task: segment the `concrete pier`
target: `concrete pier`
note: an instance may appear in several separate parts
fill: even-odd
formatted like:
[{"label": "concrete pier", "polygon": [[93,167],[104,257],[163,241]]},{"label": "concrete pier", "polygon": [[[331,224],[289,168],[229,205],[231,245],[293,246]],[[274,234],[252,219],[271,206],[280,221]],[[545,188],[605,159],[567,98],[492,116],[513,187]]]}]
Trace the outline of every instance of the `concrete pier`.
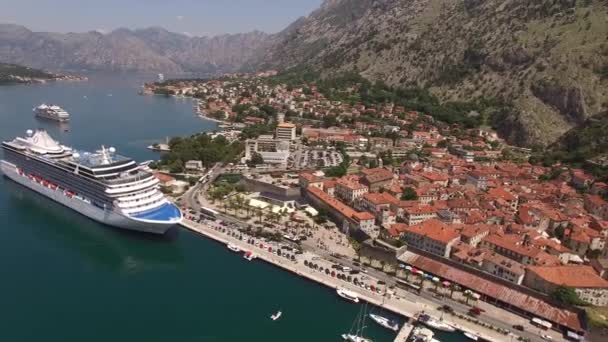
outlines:
[{"label": "concrete pier", "polygon": [[411,333],[414,327],[412,324],[407,323],[403,325],[398,334],[394,340],[394,342],[406,342]]}]

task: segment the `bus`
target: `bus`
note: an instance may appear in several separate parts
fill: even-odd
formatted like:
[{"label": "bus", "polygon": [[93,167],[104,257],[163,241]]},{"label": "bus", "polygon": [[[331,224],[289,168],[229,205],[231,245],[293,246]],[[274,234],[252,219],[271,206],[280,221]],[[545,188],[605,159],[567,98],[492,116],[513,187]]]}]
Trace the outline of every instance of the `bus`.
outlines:
[{"label": "bus", "polygon": [[400,279],[396,279],[396,285],[401,288],[410,291],[415,291],[419,293],[421,289],[421,287],[417,285],[410,283]]},{"label": "bus", "polygon": [[201,207],[200,211],[201,215],[201,219],[202,218],[210,219],[215,221],[217,218],[218,212],[212,209],[204,207]]}]

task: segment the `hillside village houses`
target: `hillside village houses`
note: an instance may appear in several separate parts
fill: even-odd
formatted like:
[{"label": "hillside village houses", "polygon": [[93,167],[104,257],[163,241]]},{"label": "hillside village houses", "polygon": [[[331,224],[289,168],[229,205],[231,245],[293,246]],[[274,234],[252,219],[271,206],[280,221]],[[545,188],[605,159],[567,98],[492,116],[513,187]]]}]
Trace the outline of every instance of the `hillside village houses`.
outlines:
[{"label": "hillside village houses", "polygon": [[[300,171],[298,183],[304,199],[318,209],[324,209],[345,233],[363,233],[372,239],[381,239],[430,258],[435,262],[457,265],[470,274],[480,274],[516,286],[524,286],[549,294],[558,286],[572,286],[583,300],[594,305],[607,305],[608,283],[599,276],[608,257],[608,203],[606,199],[607,186],[582,169],[565,169],[556,177],[546,177],[552,170],[546,167],[503,159],[495,134],[437,122],[427,115],[388,103],[369,108],[360,103],[351,104],[328,100],[314,85],[307,88],[267,84],[258,78],[227,79],[220,81],[183,81],[165,88],[178,93],[186,93],[199,98],[198,110],[205,115],[220,111],[227,122],[244,127],[274,123],[272,134],[245,140],[245,160],[255,153],[261,154],[265,162],[285,167],[295,143],[313,146],[340,146],[350,157],[347,174],[340,177],[326,177],[322,172]],[[330,115],[338,115],[335,126],[325,127],[320,123]],[[263,108],[280,112],[276,120],[268,117]],[[364,115],[381,119],[383,123],[361,119]],[[158,86],[148,85],[143,91],[154,92]],[[403,197],[409,187],[416,196]]]}]

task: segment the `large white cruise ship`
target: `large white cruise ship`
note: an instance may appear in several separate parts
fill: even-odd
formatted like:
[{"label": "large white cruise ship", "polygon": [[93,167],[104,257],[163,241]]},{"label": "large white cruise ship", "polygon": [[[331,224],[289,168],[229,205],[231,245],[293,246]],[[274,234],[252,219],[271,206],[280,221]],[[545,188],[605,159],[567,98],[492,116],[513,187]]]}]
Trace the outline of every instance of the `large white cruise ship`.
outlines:
[{"label": "large white cruise ship", "polygon": [[36,114],[37,117],[48,119],[61,122],[66,122],[70,120],[70,115],[67,111],[60,107],[56,105],[49,105],[43,104],[39,106],[34,108],[33,110]]},{"label": "large white cruise ship", "polygon": [[182,220],[182,214],[176,206],[167,200],[159,189],[159,182],[154,175],[144,170],[134,160],[117,154],[114,148],[105,148],[93,153],[78,151],[60,144],[49,136],[47,132],[39,130],[35,132],[28,130],[26,137],[18,137],[11,141],[3,142],[4,159],[0,161],[0,167],[5,176],[90,218],[108,225],[143,232],[162,234]]}]

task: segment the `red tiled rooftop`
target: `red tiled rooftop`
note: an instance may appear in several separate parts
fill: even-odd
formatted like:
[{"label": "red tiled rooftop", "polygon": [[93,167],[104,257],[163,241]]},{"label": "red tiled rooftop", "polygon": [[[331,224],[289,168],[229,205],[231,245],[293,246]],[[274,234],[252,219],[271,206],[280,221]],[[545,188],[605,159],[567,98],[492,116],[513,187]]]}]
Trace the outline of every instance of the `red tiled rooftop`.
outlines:
[{"label": "red tiled rooftop", "polygon": [[446,243],[458,238],[461,235],[456,230],[454,226],[447,225],[440,221],[435,219],[431,219],[419,224],[411,226],[407,226],[405,229],[406,232],[414,233],[415,234],[424,236],[435,241]]},{"label": "red tiled rooftop", "polygon": [[331,207],[342,215],[346,218],[357,221],[373,219],[375,218],[372,214],[365,212],[358,212],[349,206],[334,198],[320,189],[313,186],[308,186],[307,191],[315,196],[327,205]]},{"label": "red tiled rooftop", "polygon": [[599,276],[591,266],[572,266],[566,265],[564,266],[549,267],[541,266],[529,266],[528,271],[533,273],[547,282],[560,286],[561,285],[576,288],[608,288],[608,281]]},{"label": "red tiled rooftop", "polygon": [[363,198],[376,205],[386,204],[397,203],[399,202],[399,200],[390,194],[385,192],[383,193],[367,193],[363,195]]},{"label": "red tiled rooftop", "polygon": [[583,331],[582,326],[577,314],[572,311],[554,306],[540,299],[500,284],[432,259],[427,257],[415,255],[403,261],[417,268],[468,288],[477,293],[497,299],[512,306],[525,311],[537,317],[556,323],[563,325],[574,331]]}]

